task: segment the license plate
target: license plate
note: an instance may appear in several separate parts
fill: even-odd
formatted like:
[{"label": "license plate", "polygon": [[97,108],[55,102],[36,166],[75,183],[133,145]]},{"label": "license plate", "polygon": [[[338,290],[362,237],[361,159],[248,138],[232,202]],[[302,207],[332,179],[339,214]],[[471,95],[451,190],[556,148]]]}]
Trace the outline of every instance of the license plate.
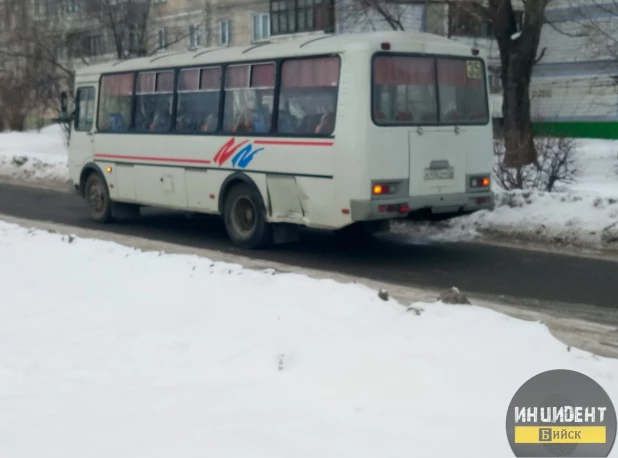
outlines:
[{"label": "license plate", "polygon": [[454,167],[447,167],[449,168],[437,169],[425,169],[424,176],[424,180],[448,180],[454,178]]}]

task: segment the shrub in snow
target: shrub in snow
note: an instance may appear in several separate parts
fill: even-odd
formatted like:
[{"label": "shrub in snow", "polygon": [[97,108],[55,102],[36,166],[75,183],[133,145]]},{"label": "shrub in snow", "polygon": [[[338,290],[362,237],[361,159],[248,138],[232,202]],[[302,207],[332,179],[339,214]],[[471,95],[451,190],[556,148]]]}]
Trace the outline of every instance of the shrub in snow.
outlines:
[{"label": "shrub in snow", "polygon": [[534,190],[550,192],[555,191],[558,184],[572,184],[577,177],[579,171],[576,161],[577,149],[575,140],[569,138],[555,137],[536,137],[534,141],[538,154],[538,163],[514,168],[506,167],[504,162],[505,152],[505,144],[503,138],[495,138],[494,143],[494,152],[496,159],[493,172],[496,181],[506,190]]}]

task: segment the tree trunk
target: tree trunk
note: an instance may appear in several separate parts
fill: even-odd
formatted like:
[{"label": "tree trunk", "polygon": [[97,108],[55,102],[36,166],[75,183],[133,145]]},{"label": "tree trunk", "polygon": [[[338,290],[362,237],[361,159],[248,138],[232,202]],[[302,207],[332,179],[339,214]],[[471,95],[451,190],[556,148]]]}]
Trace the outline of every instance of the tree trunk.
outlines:
[{"label": "tree trunk", "polygon": [[524,22],[519,30],[516,22],[511,0],[489,0],[489,8],[493,17],[494,33],[500,51],[501,69],[501,76],[503,87],[503,105],[502,109],[504,121],[505,153],[504,165],[510,168],[523,166],[537,163],[537,152],[533,140],[530,110],[530,100],[529,89],[533,68],[537,60],[537,53],[544,16],[544,12],[547,0],[528,0],[525,4],[525,11]]},{"label": "tree trunk", "polygon": [[502,108],[504,123],[505,152],[504,165],[509,168],[522,166],[537,163],[537,153],[533,139],[530,111],[529,80],[523,75],[517,75],[522,71],[518,68],[510,67],[506,77],[506,84],[503,84],[503,104]]},{"label": "tree trunk", "polygon": [[15,110],[9,114],[7,119],[8,125],[10,131],[20,132],[24,131],[25,128],[26,114],[19,110]]}]

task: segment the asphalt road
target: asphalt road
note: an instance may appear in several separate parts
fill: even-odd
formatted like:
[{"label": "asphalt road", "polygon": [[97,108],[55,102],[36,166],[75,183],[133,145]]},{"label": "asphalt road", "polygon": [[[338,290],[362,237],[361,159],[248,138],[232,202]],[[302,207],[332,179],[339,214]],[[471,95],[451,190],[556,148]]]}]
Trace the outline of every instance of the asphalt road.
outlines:
[{"label": "asphalt road", "polygon": [[[252,257],[305,267],[328,270],[408,286],[439,288],[455,286],[471,294],[568,304],[583,304],[616,308],[618,304],[617,291],[618,263],[605,260],[592,259],[471,243],[447,243],[417,244],[402,236],[374,239],[362,244],[344,244],[330,232],[316,231],[304,231],[298,243],[276,246],[268,250],[242,253]],[[215,217],[199,217],[189,220],[182,214],[167,212],[154,212],[137,219],[126,220],[110,225],[100,225],[89,220],[83,201],[79,197],[61,192],[0,183],[0,213],[28,219],[41,220],[137,236],[184,245],[240,254],[242,251],[231,245],[228,240],[221,220]]]}]

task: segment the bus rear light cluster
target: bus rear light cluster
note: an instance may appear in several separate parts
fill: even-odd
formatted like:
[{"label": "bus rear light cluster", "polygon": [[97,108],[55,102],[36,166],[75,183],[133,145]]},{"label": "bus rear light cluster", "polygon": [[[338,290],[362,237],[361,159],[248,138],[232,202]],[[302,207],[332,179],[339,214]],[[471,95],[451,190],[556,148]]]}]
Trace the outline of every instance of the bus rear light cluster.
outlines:
[{"label": "bus rear light cluster", "polygon": [[396,212],[401,213],[408,213],[409,211],[409,205],[406,203],[403,203],[399,204],[380,205],[378,210],[382,213],[392,213]]},{"label": "bus rear light cluster", "polygon": [[383,195],[392,194],[396,192],[396,186],[392,184],[377,184],[372,186],[372,194],[375,195]]},{"label": "bus rear light cluster", "polygon": [[470,180],[470,187],[475,188],[487,188],[491,185],[491,181],[489,177],[475,177]]}]

